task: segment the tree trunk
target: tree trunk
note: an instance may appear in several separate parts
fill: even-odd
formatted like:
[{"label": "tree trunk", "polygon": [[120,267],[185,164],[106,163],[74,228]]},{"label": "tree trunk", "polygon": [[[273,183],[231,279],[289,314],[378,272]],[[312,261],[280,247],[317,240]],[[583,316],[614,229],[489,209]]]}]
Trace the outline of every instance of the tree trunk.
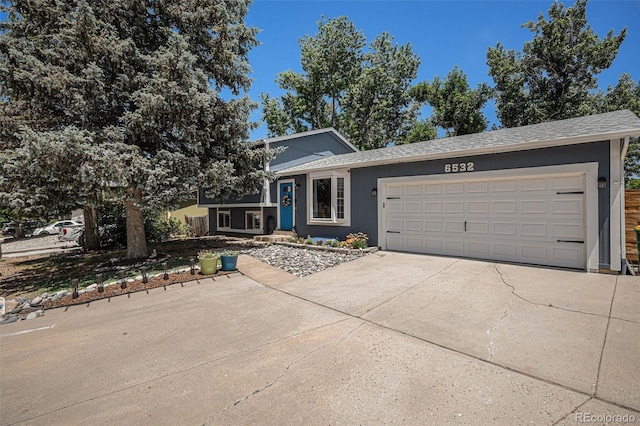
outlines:
[{"label": "tree trunk", "polygon": [[98,225],[97,208],[89,205],[85,205],[83,209],[84,213],[85,233],[85,248],[88,250],[98,250],[100,247],[100,242]]},{"label": "tree trunk", "polygon": [[125,202],[126,226],[127,230],[127,258],[131,259],[145,257],[148,255],[144,225],[143,213],[139,205],[142,197],[139,190],[132,190],[135,199],[127,199]]}]

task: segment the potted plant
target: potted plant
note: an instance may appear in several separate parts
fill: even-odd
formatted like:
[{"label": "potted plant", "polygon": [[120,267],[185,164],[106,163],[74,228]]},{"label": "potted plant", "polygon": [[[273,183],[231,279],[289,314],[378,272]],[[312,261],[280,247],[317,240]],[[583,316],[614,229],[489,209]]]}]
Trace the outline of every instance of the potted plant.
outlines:
[{"label": "potted plant", "polygon": [[237,269],[238,252],[234,251],[227,251],[222,253],[220,257],[221,263],[221,269],[224,271],[232,271]]},{"label": "potted plant", "polygon": [[199,260],[201,273],[207,275],[215,274],[217,271],[217,267],[219,258],[218,255],[210,250],[203,250],[198,253],[198,258]]}]

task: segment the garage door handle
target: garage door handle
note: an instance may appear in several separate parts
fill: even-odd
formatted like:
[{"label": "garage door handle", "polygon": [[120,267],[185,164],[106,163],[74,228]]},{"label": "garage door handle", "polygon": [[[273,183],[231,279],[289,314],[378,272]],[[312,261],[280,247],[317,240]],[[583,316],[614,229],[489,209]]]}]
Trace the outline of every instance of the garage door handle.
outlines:
[{"label": "garage door handle", "polygon": [[576,240],[557,240],[557,242],[573,243],[577,243],[584,244],[584,241]]},{"label": "garage door handle", "polygon": [[400,234],[402,232],[398,231],[389,231],[389,230],[385,232],[390,233]]},{"label": "garage door handle", "polygon": [[467,230],[467,221],[465,221],[464,224],[464,232],[468,231]]}]

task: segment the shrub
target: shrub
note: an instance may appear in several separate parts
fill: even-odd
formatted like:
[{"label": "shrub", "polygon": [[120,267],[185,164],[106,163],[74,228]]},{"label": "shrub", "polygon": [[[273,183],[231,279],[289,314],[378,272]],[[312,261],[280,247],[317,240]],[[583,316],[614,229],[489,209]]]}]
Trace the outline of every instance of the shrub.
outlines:
[{"label": "shrub", "polygon": [[366,249],[368,246],[368,236],[360,231],[359,233],[351,234],[347,235],[346,243],[350,248],[355,249]]}]

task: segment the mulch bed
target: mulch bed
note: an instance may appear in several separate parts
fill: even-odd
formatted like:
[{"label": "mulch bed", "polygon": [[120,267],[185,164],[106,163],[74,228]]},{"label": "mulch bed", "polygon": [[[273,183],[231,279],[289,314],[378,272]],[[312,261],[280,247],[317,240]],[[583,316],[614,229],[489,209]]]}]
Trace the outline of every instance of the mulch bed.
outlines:
[{"label": "mulch bed", "polygon": [[127,282],[125,289],[122,289],[119,283],[110,285],[104,288],[104,292],[93,291],[80,294],[79,297],[74,299],[70,294],[54,302],[52,301],[43,302],[43,306],[48,309],[77,305],[86,304],[97,300],[106,299],[161,287],[165,287],[195,280],[199,280],[237,273],[237,271],[226,271],[218,270],[217,274],[209,275],[204,275],[197,270],[193,276],[190,272],[169,274],[169,279],[164,280],[163,276],[149,277],[148,282],[144,284],[141,279],[133,282]]}]

